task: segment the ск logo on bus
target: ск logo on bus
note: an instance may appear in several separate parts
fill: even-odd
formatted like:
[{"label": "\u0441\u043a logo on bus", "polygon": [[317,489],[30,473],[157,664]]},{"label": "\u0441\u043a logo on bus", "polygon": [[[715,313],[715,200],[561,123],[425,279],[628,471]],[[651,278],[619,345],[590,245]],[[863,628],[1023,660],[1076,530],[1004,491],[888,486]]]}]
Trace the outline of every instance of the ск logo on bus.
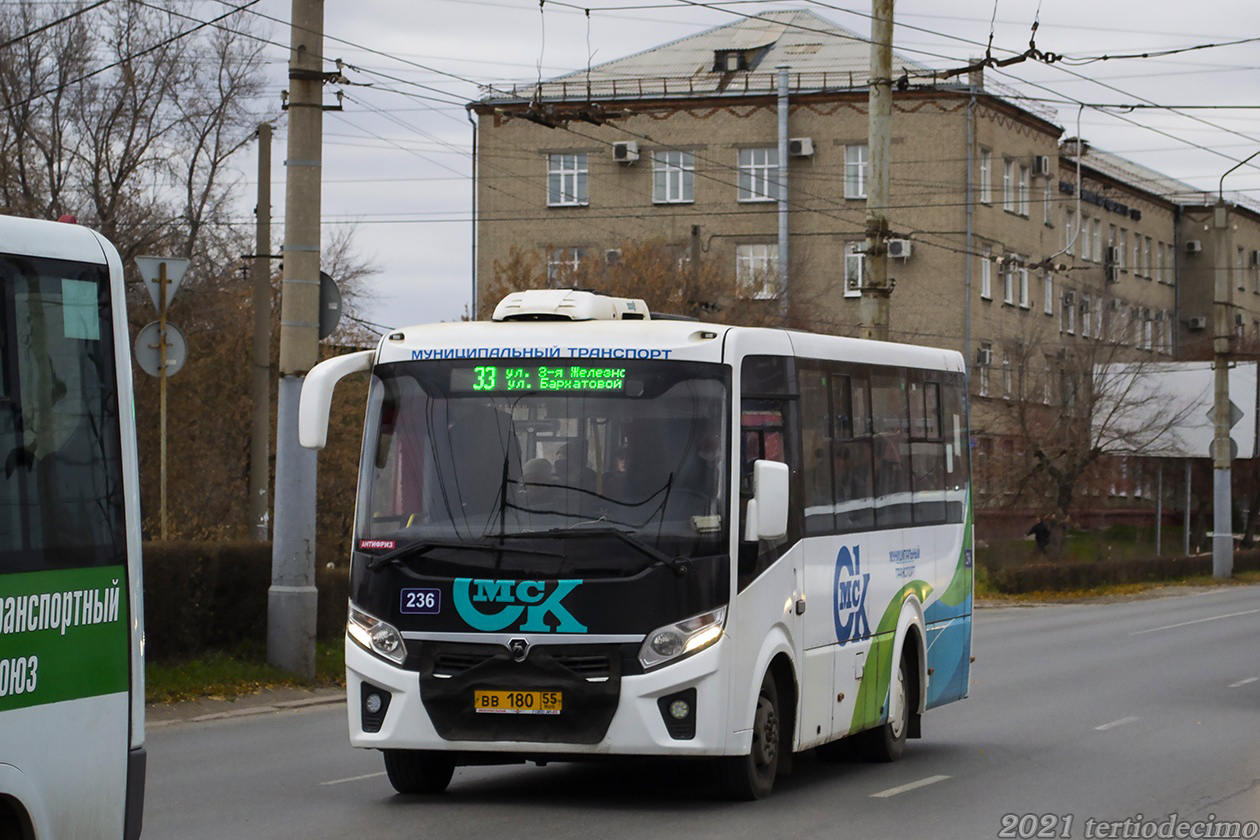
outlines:
[{"label": "\u0441\u043a logo on bus", "polygon": [[834,581],[834,618],[838,643],[842,646],[850,641],[863,638],[870,635],[869,621],[866,612],[866,599],[870,575],[860,573],[860,549],[855,545],[850,552],[849,547],[842,547],[838,553]]},{"label": "\u0441\u043a logo on bus", "polygon": [[[454,581],[453,599],[457,612],[464,621],[477,630],[492,632],[508,629],[525,614],[525,621],[515,628],[523,632],[586,632],[586,626],[577,621],[561,602],[571,592],[582,584],[583,580],[558,580],[549,594],[544,591],[549,584],[539,581],[520,581],[459,578]],[[548,614],[555,616],[555,628],[550,627],[546,620]],[[503,607],[493,611],[485,610],[497,604]]]}]

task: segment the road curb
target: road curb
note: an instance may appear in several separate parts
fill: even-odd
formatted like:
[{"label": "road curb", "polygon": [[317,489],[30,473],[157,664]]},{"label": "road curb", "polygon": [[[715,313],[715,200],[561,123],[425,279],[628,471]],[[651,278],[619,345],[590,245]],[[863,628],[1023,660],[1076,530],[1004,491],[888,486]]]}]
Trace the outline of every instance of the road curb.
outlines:
[{"label": "road curb", "polygon": [[205,704],[197,701],[181,704],[147,706],[146,730],[151,730],[184,723],[197,723],[240,718],[329,705],[344,704],[347,700],[343,689],[314,696],[283,700],[267,701],[257,696],[231,701],[213,701],[212,705],[243,705],[218,711],[204,712]]}]

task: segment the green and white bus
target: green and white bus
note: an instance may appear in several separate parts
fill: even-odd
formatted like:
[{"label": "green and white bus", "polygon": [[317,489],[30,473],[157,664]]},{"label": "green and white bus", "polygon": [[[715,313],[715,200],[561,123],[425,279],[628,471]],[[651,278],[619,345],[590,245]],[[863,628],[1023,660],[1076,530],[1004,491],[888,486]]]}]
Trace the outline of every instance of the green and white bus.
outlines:
[{"label": "green and white bus", "polygon": [[0,836],[31,840],[139,837],[145,776],[142,606],[138,476],[130,356],[122,266],[116,249],[98,233],[73,224],[0,217]]},{"label": "green and white bus", "polygon": [[513,294],[498,305],[493,321],[408,327],[385,335],[377,349],[331,359],[311,371],[304,386],[298,424],[304,446],[323,445],[333,382],[354,371],[371,372],[358,494],[346,648],[350,740],[353,746],[381,750],[391,783],[401,792],[441,792],[459,765],[648,755],[714,759],[729,793],[739,798],[762,798],[800,750],[851,744],[872,760],[895,760],[930,709],[967,696],[970,676],[972,559],[964,361],[957,352],[780,330],[724,326],[652,316],[643,303],[564,289]]}]

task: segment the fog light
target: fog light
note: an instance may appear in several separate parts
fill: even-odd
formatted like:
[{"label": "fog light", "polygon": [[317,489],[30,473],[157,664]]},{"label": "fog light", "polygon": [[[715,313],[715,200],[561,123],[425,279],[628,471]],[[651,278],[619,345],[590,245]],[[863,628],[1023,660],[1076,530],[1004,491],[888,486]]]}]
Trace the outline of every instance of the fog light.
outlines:
[{"label": "fog light", "polygon": [[364,732],[373,733],[380,731],[387,713],[392,694],[384,689],[364,681],[361,685],[361,727]]},{"label": "fog light", "polygon": [[674,740],[691,740],[696,736],[697,702],[697,690],[693,687],[659,698],[658,703],[666,731]]}]

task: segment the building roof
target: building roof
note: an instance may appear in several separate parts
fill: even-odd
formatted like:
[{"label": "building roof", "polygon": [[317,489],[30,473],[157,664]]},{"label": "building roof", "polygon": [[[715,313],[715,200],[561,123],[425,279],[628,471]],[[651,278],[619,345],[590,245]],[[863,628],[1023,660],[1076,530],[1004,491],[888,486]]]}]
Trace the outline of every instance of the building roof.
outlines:
[{"label": "building roof", "polygon": [[[513,88],[509,98],[556,100],[734,94],[775,91],[778,65],[790,67],[790,85],[795,89],[865,89],[870,73],[870,39],[805,10],[785,10],[751,16],[615,60],[547,80],[540,84]],[[932,76],[934,69],[894,52],[893,75]],[[745,52],[749,69],[735,72],[720,72],[714,69],[718,52]],[[494,90],[489,99],[502,98]]]},{"label": "building roof", "polygon": [[[1114,154],[1097,148],[1086,142],[1082,144],[1083,153],[1081,159],[1082,166],[1175,204],[1185,206],[1209,206],[1216,203],[1218,194],[1209,190],[1203,190]],[[1260,213],[1260,203],[1239,193],[1226,193],[1227,202]],[[1060,144],[1063,157],[1074,161],[1076,142],[1073,137]]]}]

